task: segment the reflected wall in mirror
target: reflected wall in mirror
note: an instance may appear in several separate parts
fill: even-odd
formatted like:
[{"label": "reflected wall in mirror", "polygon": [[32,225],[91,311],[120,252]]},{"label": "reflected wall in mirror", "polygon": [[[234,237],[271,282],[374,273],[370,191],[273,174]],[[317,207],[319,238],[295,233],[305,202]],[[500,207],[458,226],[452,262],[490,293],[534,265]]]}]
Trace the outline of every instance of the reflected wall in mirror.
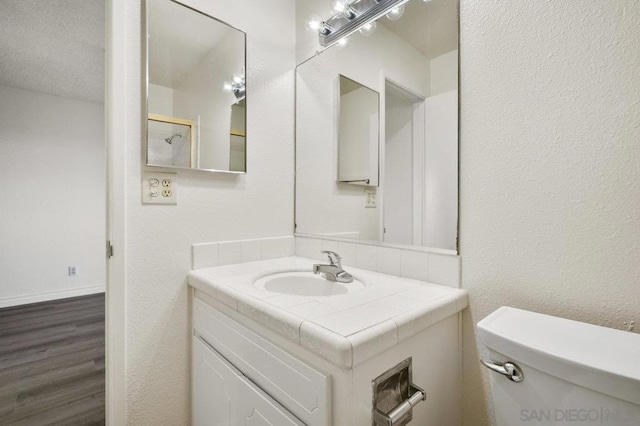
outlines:
[{"label": "reflected wall in mirror", "polygon": [[[458,5],[456,0],[412,0],[405,4],[403,17],[393,21],[385,17],[379,18],[374,32],[354,33],[344,49],[334,45],[298,65],[296,72],[296,233],[351,238],[389,244],[418,246],[457,251],[458,184]],[[343,178],[343,113],[341,80],[345,77],[379,94],[379,150],[375,159],[380,181],[360,186],[342,182]],[[360,167],[373,158],[362,144],[346,156]],[[303,0],[307,11],[318,5],[316,14],[324,13],[326,2]],[[371,123],[358,125],[361,136],[371,132]],[[355,173],[348,178],[363,178]]]},{"label": "reflected wall in mirror", "polygon": [[245,77],[246,37],[245,33],[207,15],[171,0],[146,0],[147,58],[147,106],[146,165],[168,168],[189,168],[228,172],[246,172],[246,81]]},{"label": "reflected wall in mirror", "polygon": [[340,74],[339,79],[338,158],[338,182],[359,185],[378,186],[379,118],[379,93],[359,83]]}]

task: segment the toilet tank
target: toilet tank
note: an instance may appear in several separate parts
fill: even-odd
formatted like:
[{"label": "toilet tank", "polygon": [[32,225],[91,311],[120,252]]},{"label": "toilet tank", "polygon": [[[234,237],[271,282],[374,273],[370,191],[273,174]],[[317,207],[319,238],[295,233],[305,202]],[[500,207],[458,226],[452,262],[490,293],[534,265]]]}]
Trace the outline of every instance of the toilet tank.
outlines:
[{"label": "toilet tank", "polygon": [[488,361],[498,365],[508,362],[515,363],[525,378],[519,382],[512,381],[502,374],[492,371],[490,376],[497,426],[532,425],[577,425],[640,426],[640,335],[508,307],[501,307],[478,323],[478,334],[480,342],[488,349]]}]

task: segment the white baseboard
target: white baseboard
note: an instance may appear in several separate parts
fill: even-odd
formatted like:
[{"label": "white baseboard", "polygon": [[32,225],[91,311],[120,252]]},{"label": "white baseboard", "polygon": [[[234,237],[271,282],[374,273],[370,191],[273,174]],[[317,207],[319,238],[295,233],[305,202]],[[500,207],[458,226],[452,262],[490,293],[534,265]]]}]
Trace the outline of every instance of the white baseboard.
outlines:
[{"label": "white baseboard", "polygon": [[100,285],[98,286],[94,286],[62,291],[36,294],[5,298],[0,298],[0,308],[3,308],[47,301],[81,296],[100,293],[105,293],[105,285]]}]

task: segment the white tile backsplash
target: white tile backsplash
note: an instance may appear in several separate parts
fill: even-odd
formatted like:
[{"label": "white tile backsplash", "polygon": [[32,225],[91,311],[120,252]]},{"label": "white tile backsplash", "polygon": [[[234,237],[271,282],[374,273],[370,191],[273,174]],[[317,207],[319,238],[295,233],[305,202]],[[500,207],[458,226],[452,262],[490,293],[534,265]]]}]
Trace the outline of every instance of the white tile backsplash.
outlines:
[{"label": "white tile backsplash", "polygon": [[399,249],[384,247],[377,247],[376,254],[376,271],[382,273],[397,276],[401,276],[401,250]]},{"label": "white tile backsplash", "polygon": [[201,244],[194,244],[192,247],[192,269],[199,269],[212,267],[219,266],[218,259],[218,243],[203,243]]},{"label": "white tile backsplash", "polygon": [[[339,241],[327,240],[322,240],[322,250],[325,251],[330,251],[337,252],[339,251],[338,242]],[[321,257],[326,258],[325,254]]]},{"label": "white tile backsplash", "polygon": [[344,265],[406,278],[414,279],[461,289],[461,257],[445,250],[431,250],[427,248],[409,248],[389,247],[370,243],[353,242],[309,236],[295,237],[296,245],[296,255],[302,257],[325,260],[319,254],[321,250],[332,250],[340,254]]},{"label": "white tile backsplash", "polygon": [[356,249],[356,267],[372,271],[376,271],[376,246],[370,245],[357,244]]},{"label": "white tile backsplash", "polygon": [[357,247],[355,243],[345,242],[340,241],[338,244],[338,250],[337,252],[341,255],[342,259],[342,264],[349,266],[356,266],[356,249]]},{"label": "white tile backsplash", "polygon": [[343,265],[452,287],[461,288],[461,259],[458,255],[430,251],[380,246],[375,244],[343,241],[311,237],[300,237],[286,236],[282,237],[194,244],[192,248],[192,269],[199,269],[224,265],[293,256],[326,261],[326,256],[321,253],[322,250],[331,250],[340,254]]},{"label": "white tile backsplash", "polygon": [[313,238],[295,237],[295,252],[297,256],[312,259],[320,259],[322,248],[322,240]]},{"label": "white tile backsplash", "polygon": [[[295,241],[293,236],[282,237],[215,242],[194,244],[192,246],[192,270],[235,264],[251,262],[266,259],[272,259],[293,256],[295,253]],[[318,243],[310,243],[322,246],[320,240],[314,240]]]},{"label": "white tile backsplash", "polygon": [[287,237],[281,237],[261,239],[262,260],[293,256],[295,253],[295,242],[293,236],[289,236]]},{"label": "white tile backsplash", "polygon": [[428,277],[428,262],[429,254],[424,252],[419,252],[406,250],[402,250],[401,259],[401,276],[407,278],[419,280],[423,281],[427,281]]},{"label": "white tile backsplash", "polygon": [[242,261],[243,263],[261,260],[262,259],[261,250],[261,240],[242,240]]},{"label": "white tile backsplash", "polygon": [[242,241],[228,241],[224,242],[218,242],[218,257],[219,265],[227,265],[239,263],[242,263]]}]

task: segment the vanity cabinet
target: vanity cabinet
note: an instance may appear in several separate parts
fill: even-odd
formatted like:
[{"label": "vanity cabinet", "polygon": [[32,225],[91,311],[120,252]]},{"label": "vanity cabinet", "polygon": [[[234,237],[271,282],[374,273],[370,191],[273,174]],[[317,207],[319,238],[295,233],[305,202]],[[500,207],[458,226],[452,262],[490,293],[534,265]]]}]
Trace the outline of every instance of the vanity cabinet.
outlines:
[{"label": "vanity cabinet", "polygon": [[[330,377],[301,361],[200,299],[193,298],[193,322],[194,326],[192,379],[193,399],[193,423],[198,426],[211,425],[231,426],[248,424],[301,425],[327,426],[331,424],[330,395]],[[254,407],[260,421],[253,418],[251,414]]]},{"label": "vanity cabinet", "polygon": [[427,399],[414,407],[412,425],[460,426],[461,393],[460,316],[456,311],[397,345],[365,361],[359,362],[351,368],[340,367],[284,337],[270,325],[252,320],[226,304],[204,292],[194,289],[193,298],[192,420],[195,426],[275,425],[342,426],[372,426],[372,380],[409,357],[413,359],[413,382],[426,389]]}]

